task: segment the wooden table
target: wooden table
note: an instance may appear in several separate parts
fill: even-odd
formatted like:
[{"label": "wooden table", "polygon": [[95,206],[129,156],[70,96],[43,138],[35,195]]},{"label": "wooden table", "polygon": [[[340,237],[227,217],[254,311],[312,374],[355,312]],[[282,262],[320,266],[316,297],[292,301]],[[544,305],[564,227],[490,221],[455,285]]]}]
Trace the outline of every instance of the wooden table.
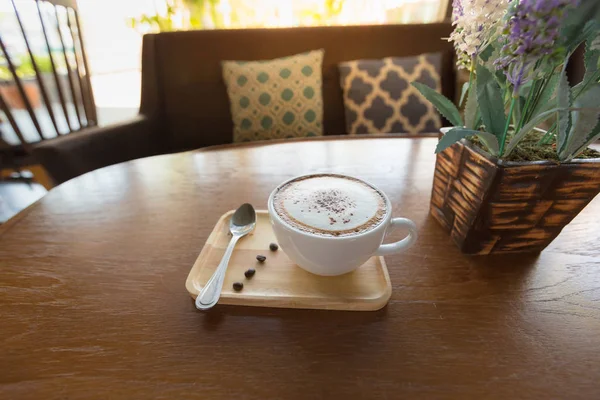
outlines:
[{"label": "wooden table", "polygon": [[[378,139],[318,140],[220,148],[144,159],[102,169],[62,184],[0,232],[0,399],[200,398],[205,399],[466,398],[600,398],[600,197],[591,203],[541,255],[470,258],[459,253],[448,237],[428,215],[436,139]],[[270,191],[280,182],[298,174],[326,171],[349,174],[371,181],[390,195],[396,215],[411,217],[421,229],[419,243],[405,253],[387,258],[394,292],[388,306],[379,312],[342,312],[218,306],[209,313],[198,313],[184,287],[186,276],[219,215],[246,201],[264,209]]]}]

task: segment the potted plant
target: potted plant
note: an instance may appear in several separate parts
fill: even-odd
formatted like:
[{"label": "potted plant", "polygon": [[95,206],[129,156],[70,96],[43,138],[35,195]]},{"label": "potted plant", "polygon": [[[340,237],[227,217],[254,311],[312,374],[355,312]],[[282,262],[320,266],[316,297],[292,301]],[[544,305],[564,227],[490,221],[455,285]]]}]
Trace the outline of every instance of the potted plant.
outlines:
[{"label": "potted plant", "polygon": [[[600,138],[600,6],[598,2],[571,0],[454,0],[453,19],[455,29],[450,38],[457,51],[459,67],[468,69],[470,77],[463,90],[459,106],[464,102],[463,115],[452,102],[425,85],[412,83],[455,126],[443,133],[436,150],[437,157],[431,202],[431,214],[449,233],[462,252],[470,254],[483,254],[513,252],[538,252],[544,249],[560,232],[600,191],[600,154],[587,147]],[[570,85],[565,71],[572,53],[581,45],[585,46],[585,75],[581,83]]]}]

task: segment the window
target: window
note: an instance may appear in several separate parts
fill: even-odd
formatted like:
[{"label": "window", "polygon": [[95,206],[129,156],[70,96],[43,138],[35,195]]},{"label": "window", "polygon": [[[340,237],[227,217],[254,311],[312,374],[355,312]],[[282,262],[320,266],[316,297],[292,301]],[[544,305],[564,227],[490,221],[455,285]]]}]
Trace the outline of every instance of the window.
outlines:
[{"label": "window", "polygon": [[190,29],[282,27],[327,25],[422,23],[435,22],[443,18],[449,0],[166,0],[156,4],[155,13],[135,16],[130,20],[133,27],[142,31],[155,30]]},{"label": "window", "polygon": [[[199,29],[273,28],[283,27],[332,25],[427,23],[443,20],[449,0],[77,0],[88,61],[90,66],[92,85],[100,124],[107,124],[131,117],[137,113],[140,93],[141,34],[168,30]],[[15,20],[11,0],[0,0],[0,30],[3,38],[18,57],[25,51],[21,33]],[[43,55],[45,48],[39,25],[39,17],[34,3],[30,0],[15,0],[27,30],[33,32],[35,52]]]}]

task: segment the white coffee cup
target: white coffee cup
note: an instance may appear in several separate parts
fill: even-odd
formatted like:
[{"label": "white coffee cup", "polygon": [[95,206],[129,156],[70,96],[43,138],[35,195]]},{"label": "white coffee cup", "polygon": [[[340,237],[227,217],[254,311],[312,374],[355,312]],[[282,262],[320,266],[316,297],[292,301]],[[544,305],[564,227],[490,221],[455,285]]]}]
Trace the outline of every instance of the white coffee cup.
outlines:
[{"label": "white coffee cup", "polygon": [[[385,197],[386,211],[383,221],[369,230],[346,236],[325,236],[303,231],[285,222],[276,211],[273,203],[275,195],[282,186],[301,177],[296,177],[280,184],[271,194],[268,201],[268,209],[272,226],[278,242],[282,249],[290,259],[302,268],[317,275],[332,276],[344,274],[352,271],[365,263],[370,257],[396,254],[410,247],[417,239],[417,228],[413,221],[405,218],[392,218],[392,206],[388,197],[373,185],[363,181],[362,182],[378,190]],[[386,234],[391,228],[404,227],[409,231],[408,236],[397,242],[389,244],[382,244]],[[349,177],[338,175],[343,178]]]}]

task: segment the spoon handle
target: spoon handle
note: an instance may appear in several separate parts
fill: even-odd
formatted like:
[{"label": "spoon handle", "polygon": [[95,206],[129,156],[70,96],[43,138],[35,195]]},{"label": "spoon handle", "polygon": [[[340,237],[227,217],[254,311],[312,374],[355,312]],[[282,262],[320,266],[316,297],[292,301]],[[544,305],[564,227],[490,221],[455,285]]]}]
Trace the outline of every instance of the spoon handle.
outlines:
[{"label": "spoon handle", "polygon": [[202,310],[206,310],[211,308],[218,302],[221,292],[225,276],[229,261],[235,246],[240,237],[237,235],[233,235],[221,261],[213,274],[201,291],[197,297],[195,303],[197,309]]}]

